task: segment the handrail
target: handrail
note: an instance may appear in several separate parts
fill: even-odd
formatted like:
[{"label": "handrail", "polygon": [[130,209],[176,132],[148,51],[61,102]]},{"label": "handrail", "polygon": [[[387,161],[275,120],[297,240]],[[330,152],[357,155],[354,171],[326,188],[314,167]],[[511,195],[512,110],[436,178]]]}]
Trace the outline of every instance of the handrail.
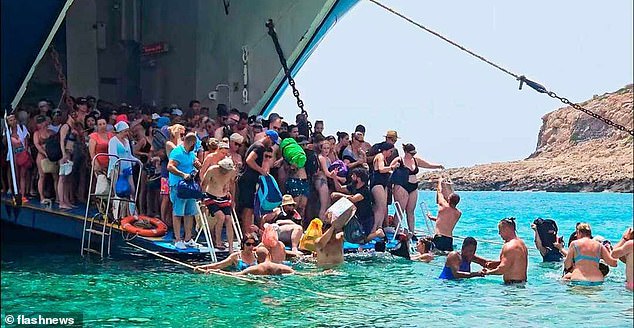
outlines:
[{"label": "handrail", "polygon": [[21,205],[21,196],[25,196],[23,195],[19,196],[19,189],[17,183],[15,161],[13,151],[13,147],[11,141],[11,131],[8,125],[7,120],[8,116],[6,110],[3,120],[5,130],[7,145],[8,154],[9,158],[11,173],[13,188],[13,193],[14,203],[19,202]]}]

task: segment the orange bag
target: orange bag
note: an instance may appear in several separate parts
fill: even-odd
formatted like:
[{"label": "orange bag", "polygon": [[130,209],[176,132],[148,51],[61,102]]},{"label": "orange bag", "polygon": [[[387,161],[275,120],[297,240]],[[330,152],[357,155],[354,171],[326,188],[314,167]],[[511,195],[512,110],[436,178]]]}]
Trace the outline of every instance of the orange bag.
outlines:
[{"label": "orange bag", "polygon": [[279,242],[277,229],[276,230],[274,225],[270,224],[267,224],[262,235],[262,242],[264,246],[271,249],[277,246]]}]

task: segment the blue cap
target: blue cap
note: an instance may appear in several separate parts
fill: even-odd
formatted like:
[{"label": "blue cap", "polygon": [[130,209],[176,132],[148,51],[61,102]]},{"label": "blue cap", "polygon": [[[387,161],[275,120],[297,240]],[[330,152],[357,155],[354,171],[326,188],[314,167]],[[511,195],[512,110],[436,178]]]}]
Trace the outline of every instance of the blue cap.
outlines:
[{"label": "blue cap", "polygon": [[279,136],[277,132],[273,130],[267,130],[265,133],[275,144],[279,144]]},{"label": "blue cap", "polygon": [[162,128],[170,123],[170,119],[167,117],[161,117],[157,119],[156,123],[156,127],[160,129],[161,128]]}]

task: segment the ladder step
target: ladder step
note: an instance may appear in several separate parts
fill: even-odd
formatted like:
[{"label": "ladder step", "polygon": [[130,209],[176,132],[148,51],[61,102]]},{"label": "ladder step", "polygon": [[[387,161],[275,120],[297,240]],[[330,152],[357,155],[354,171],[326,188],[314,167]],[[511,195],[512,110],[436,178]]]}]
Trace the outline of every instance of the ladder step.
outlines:
[{"label": "ladder step", "polygon": [[99,235],[110,235],[109,233],[105,233],[101,231],[93,229],[87,229],[84,231],[91,233]]},{"label": "ladder step", "polygon": [[100,255],[102,254],[98,251],[94,249],[88,248],[83,248],[84,250],[85,251]]}]

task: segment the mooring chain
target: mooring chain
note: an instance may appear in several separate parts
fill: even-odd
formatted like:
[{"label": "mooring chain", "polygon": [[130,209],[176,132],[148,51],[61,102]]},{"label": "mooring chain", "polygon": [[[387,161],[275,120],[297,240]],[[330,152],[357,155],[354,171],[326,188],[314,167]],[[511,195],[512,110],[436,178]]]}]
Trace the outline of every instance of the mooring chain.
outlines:
[{"label": "mooring chain", "polygon": [[401,18],[427,32],[432,34],[446,42],[458,48],[474,57],[507,74],[513,77],[520,82],[519,88],[521,91],[523,83],[525,83],[538,92],[546,94],[552,98],[560,100],[563,103],[590,116],[599,120],[610,126],[634,136],[634,130],[630,129],[611,120],[582,107],[581,105],[571,102],[567,98],[561,97],[552,91],[547,90],[544,86],[536,82],[530,80],[524,76],[516,74],[507,69],[476,53],[457,43],[435,31],[394,10],[375,0],[368,0],[387,11]]},{"label": "mooring chain", "polygon": [[274,26],[273,20],[269,19],[266,24],[266,26],[268,29],[268,33],[271,37],[274,43],[276,51],[289,83],[292,89],[293,94],[296,99],[297,106],[300,108],[302,115],[306,117],[308,131],[312,134],[312,125],[310,121],[308,121],[308,113],[304,107],[304,103],[301,98],[295,82],[288,67],[286,59],[280,45]]},{"label": "mooring chain", "polygon": [[62,87],[62,93],[60,103],[67,95],[67,81],[65,75],[63,71],[63,68],[59,58],[59,54],[51,43],[50,47],[50,51],[51,55],[57,75],[58,81],[61,83]]}]

